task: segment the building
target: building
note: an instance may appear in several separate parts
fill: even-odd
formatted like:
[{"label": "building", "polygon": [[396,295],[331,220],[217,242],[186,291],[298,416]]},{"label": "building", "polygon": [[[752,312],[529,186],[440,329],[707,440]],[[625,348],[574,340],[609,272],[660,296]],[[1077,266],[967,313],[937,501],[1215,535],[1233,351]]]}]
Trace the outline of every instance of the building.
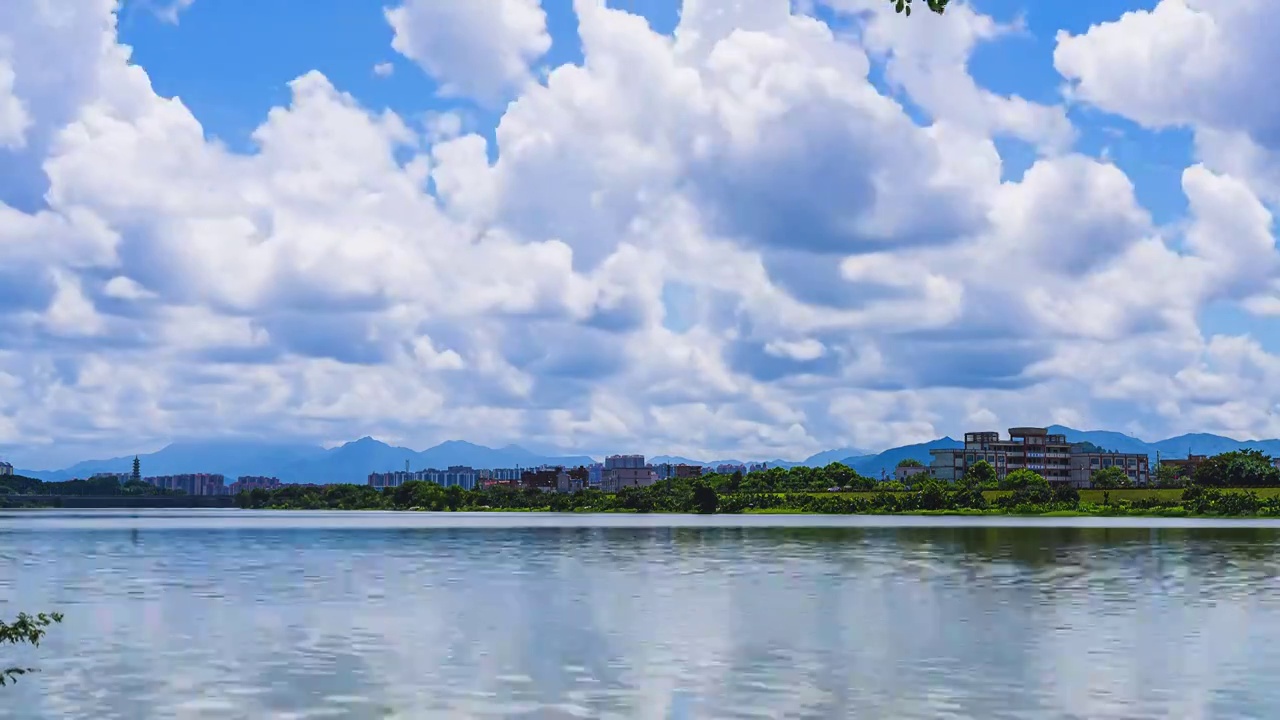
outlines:
[{"label": "building", "polygon": [[557,475],[556,491],[562,493],[571,493],[584,489],[585,481],[581,476],[575,477],[576,473],[571,475],[569,471],[561,470]]},{"label": "building", "polygon": [[215,473],[190,473],[184,474],[145,477],[143,481],[160,489],[183,492],[188,495],[202,496],[227,494],[224,475]]},{"label": "building", "polygon": [[239,476],[237,480],[228,486],[228,494],[235,495],[257,489],[272,490],[280,488],[282,484],[278,478],[262,476]]},{"label": "building", "polygon": [[1011,472],[1022,469],[1030,470],[1039,474],[1052,484],[1088,487],[1093,470],[1116,465],[1128,470],[1135,484],[1146,484],[1150,479],[1147,456],[1140,454],[1074,452],[1064,435],[1049,433],[1046,428],[1017,427],[1009,429],[1009,439],[1002,439],[998,432],[966,432],[963,448],[929,450],[932,458],[929,468],[931,476],[950,483],[961,479],[970,467],[980,461],[986,461],[994,468],[997,479],[1003,479]]},{"label": "building", "polygon": [[593,489],[600,489],[602,485],[603,473],[604,467],[603,463],[593,463],[587,466],[588,474],[588,486]]},{"label": "building", "polygon": [[685,464],[661,463],[653,467],[657,477],[660,480],[675,478],[691,478],[700,477],[703,472],[702,466],[698,465]]},{"label": "building", "polygon": [[536,489],[544,491],[553,491],[558,488],[560,476],[566,472],[563,467],[543,467],[534,469],[524,470],[521,477],[520,484],[523,488]]},{"label": "building", "polygon": [[1118,467],[1125,471],[1132,485],[1147,485],[1150,480],[1148,455],[1139,453],[1118,453],[1104,452],[1096,453],[1078,452],[1071,455],[1071,484],[1078,488],[1090,487],[1093,473],[1105,468]]},{"label": "building", "polygon": [[656,481],[656,475],[651,467],[646,465],[644,455],[614,455],[606,458],[601,479],[601,489],[605,492],[615,493],[626,487],[641,487],[651,485]]},{"label": "building", "polygon": [[452,466],[445,470],[429,469],[416,471],[402,470],[383,473],[369,473],[366,485],[379,489],[398,487],[412,481],[433,483],[443,487],[458,486],[465,490],[471,490],[481,485],[482,472],[467,466]]},{"label": "building", "polygon": [[909,484],[911,478],[917,475],[930,473],[930,468],[926,466],[901,465],[895,468],[894,479],[898,482]]},{"label": "building", "polygon": [[1161,457],[1158,461],[1160,466],[1168,466],[1174,469],[1178,477],[1182,477],[1189,478],[1193,476],[1197,467],[1208,459],[1208,455],[1195,455],[1189,452],[1186,458],[1168,459]]},{"label": "building", "polygon": [[118,484],[124,484],[130,480],[131,473],[117,472],[100,472],[92,475],[89,480],[106,480],[113,481]]},{"label": "building", "polygon": [[14,474],[14,470],[13,466],[9,463],[4,461],[0,461],[0,476],[11,476]]}]

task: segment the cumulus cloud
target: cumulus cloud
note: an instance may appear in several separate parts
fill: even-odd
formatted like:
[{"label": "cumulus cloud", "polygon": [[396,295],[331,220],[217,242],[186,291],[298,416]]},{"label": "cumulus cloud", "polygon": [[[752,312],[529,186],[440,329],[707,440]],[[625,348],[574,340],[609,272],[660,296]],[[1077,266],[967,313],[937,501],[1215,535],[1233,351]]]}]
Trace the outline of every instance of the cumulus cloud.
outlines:
[{"label": "cumulus cloud", "polygon": [[[700,456],[799,456],[832,446],[886,446],[984,426],[1063,421],[1156,434],[1193,429],[1279,435],[1271,356],[1250,339],[1203,336],[1198,317],[1207,303],[1277,304],[1276,260],[1265,155],[1272,146],[1262,115],[1226,119],[1196,106],[1143,115],[1125,78],[1095,73],[1111,49],[1092,40],[1063,38],[1056,60],[1080,99],[1158,125],[1177,115],[1217,136],[1247,138],[1182,173],[1190,213],[1181,224],[1157,226],[1121,168],[1071,151],[1074,132],[1063,110],[982,89],[964,69],[972,51],[1011,29],[962,5],[947,21],[900,22],[877,1],[830,0],[859,30],[845,34],[783,0],[687,1],[673,35],[658,34],[640,17],[588,0],[574,2],[584,59],[534,78],[531,67],[551,46],[542,8],[525,0],[486,5],[410,0],[388,11],[396,49],[431,72],[444,92],[506,107],[489,139],[456,110],[433,114],[423,124],[369,108],[317,71],[292,80],[287,103],[266,113],[246,154],[207,140],[204,125],[179,99],[160,97],[117,39],[112,0],[85,0],[65,19],[39,0],[21,0],[1,8],[0,73],[0,132],[21,125],[0,151],[29,192],[0,204],[0,388],[0,417],[18,457],[42,458],[39,443],[113,452],[219,430],[333,442],[369,434],[417,446],[452,437],[494,443],[525,440],[595,451],[626,449]],[[1039,158],[1019,181],[1004,180],[995,136],[1017,137],[1039,149]],[[886,97],[870,79],[879,66],[897,89]],[[902,107],[909,97],[931,117],[923,126]],[[5,107],[21,108],[23,121],[6,123]]]},{"label": "cumulus cloud", "polygon": [[496,0],[481,3],[446,0],[405,0],[401,5],[385,10],[386,18],[394,30],[393,48],[418,64],[439,82],[443,95],[467,97],[488,104],[499,103],[532,81],[531,65],[550,49],[551,39],[546,28],[546,16],[538,0]]}]

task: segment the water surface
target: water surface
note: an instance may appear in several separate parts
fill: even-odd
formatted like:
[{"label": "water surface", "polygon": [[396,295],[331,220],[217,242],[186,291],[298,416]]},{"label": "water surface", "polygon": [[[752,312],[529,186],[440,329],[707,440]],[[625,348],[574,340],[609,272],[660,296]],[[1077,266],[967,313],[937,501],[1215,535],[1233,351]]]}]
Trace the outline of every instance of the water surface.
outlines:
[{"label": "water surface", "polygon": [[0,718],[765,718],[1280,718],[1280,526],[1266,521],[762,516],[568,516],[528,514],[266,513],[187,511],[48,511],[0,513],[0,615],[54,608],[67,614],[42,647],[17,657],[44,669],[1,691]]}]

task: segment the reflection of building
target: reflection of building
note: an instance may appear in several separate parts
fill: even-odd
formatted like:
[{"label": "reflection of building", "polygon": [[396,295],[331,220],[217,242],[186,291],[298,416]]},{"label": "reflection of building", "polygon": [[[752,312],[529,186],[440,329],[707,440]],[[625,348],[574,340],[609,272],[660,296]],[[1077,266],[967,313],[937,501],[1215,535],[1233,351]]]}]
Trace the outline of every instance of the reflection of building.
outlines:
[{"label": "reflection of building", "polygon": [[1034,471],[1053,484],[1069,484],[1079,487],[1088,487],[1093,472],[1106,467],[1118,466],[1125,470],[1135,484],[1145,484],[1150,480],[1147,455],[1103,452],[1097,453],[1074,452],[1063,434],[1050,434],[1046,428],[1016,427],[1009,430],[1010,439],[1001,439],[998,432],[966,432],[963,448],[929,450],[933,460],[927,470],[937,479],[952,482],[961,479],[969,468],[979,461],[985,461],[993,467],[998,479],[1002,479],[1009,473],[1022,468]]},{"label": "reflection of building", "polygon": [[4,461],[0,461],[0,476],[11,476],[14,474],[14,470],[13,466],[9,463]]},{"label": "reflection of building", "polygon": [[655,482],[656,476],[652,469],[645,464],[644,455],[615,455],[606,458],[602,474],[601,489],[606,492],[616,492],[627,487],[641,487],[651,485]]},{"label": "reflection of building", "polygon": [[164,490],[179,491],[189,495],[221,495],[226,494],[225,479],[223,475],[214,473],[189,473],[183,474],[145,477],[144,482]]}]

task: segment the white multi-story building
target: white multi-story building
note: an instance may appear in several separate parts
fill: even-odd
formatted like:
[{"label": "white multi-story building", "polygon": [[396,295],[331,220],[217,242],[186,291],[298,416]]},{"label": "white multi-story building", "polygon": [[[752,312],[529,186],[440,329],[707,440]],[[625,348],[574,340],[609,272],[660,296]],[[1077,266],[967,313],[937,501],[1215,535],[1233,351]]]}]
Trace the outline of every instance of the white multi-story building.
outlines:
[{"label": "white multi-story building", "polygon": [[1028,469],[1038,473],[1051,483],[1087,488],[1093,472],[1102,468],[1117,466],[1124,470],[1134,484],[1145,485],[1150,480],[1147,455],[1108,452],[1092,453],[1075,451],[1063,435],[1049,433],[1046,428],[1019,427],[1009,429],[1010,439],[1001,439],[998,432],[973,432],[965,434],[964,446],[960,448],[929,450],[932,460],[928,470],[932,476],[942,481],[953,482],[961,479],[969,468],[980,461],[986,461],[992,466],[999,480],[1015,470]]},{"label": "white multi-story building", "polygon": [[14,470],[13,466],[9,463],[4,461],[0,461],[0,476],[11,476],[14,474]]},{"label": "white multi-story building", "polygon": [[651,467],[647,466],[643,455],[614,455],[606,458],[601,480],[601,489],[606,492],[617,492],[623,488],[630,487],[641,487],[651,485],[656,481],[656,475]]}]

